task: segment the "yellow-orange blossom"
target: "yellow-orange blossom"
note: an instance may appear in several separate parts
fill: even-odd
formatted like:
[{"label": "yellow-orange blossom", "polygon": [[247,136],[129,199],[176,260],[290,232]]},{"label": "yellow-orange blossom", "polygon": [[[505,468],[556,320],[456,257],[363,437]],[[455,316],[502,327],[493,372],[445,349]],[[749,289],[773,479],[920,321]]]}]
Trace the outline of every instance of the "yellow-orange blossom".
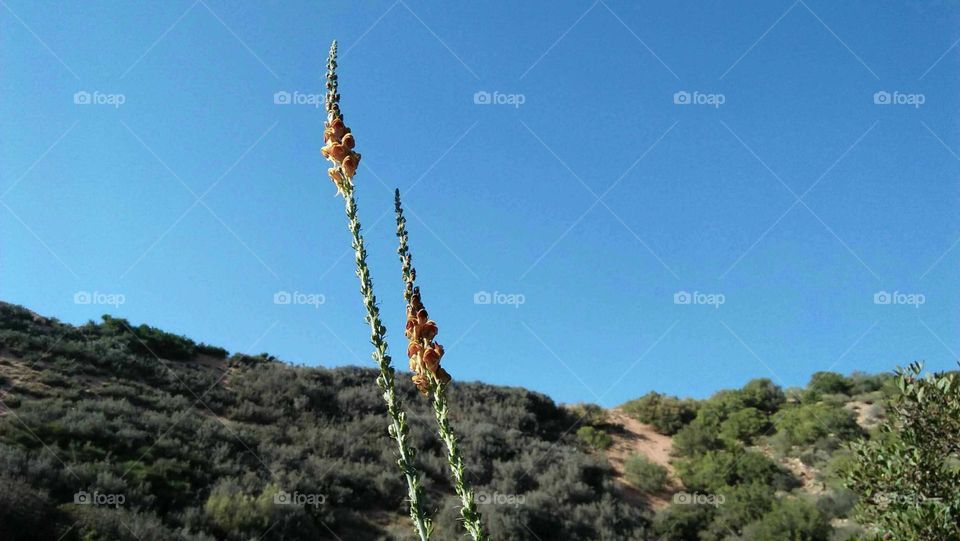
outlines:
[{"label": "yellow-orange blossom", "polygon": [[413,381],[422,394],[428,394],[430,390],[430,381],[431,377],[441,384],[447,384],[451,379],[450,375],[439,365],[444,353],[443,346],[433,341],[438,332],[437,324],[428,318],[428,314],[421,301],[419,288],[413,287],[411,291],[408,283],[408,292],[407,320],[405,334],[409,340],[408,353],[410,370],[414,372]]}]

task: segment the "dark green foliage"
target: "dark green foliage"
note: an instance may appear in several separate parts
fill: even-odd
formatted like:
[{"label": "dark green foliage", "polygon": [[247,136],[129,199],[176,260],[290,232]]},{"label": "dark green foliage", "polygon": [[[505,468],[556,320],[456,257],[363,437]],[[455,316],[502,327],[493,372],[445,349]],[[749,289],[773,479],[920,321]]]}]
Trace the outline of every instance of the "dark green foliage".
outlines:
[{"label": "dark green foliage", "polygon": [[731,414],[720,426],[720,434],[721,438],[731,441],[740,441],[746,444],[752,443],[755,437],[766,433],[770,424],[766,414],[755,408],[751,407],[747,407]]},{"label": "dark green foliage", "polygon": [[817,372],[812,375],[807,387],[807,394],[815,400],[822,395],[837,394],[849,394],[852,388],[852,381],[838,373],[821,371]]},{"label": "dark green foliage", "polygon": [[778,490],[787,490],[797,485],[791,474],[762,454],[737,447],[730,449],[708,451],[704,454],[676,461],[677,472],[686,487],[691,490],[719,493],[729,486],[747,483],[760,483]]},{"label": "dark green foliage", "polygon": [[784,498],[777,501],[773,506],[772,510],[766,514],[757,522],[748,526],[744,532],[744,538],[753,541],[828,541],[832,532],[828,517],[818,510],[816,506],[800,498]]},{"label": "dark green foliage", "polygon": [[841,441],[848,441],[860,436],[864,433],[857,423],[854,413],[840,405],[824,402],[793,405],[784,408],[773,418],[777,431],[776,442],[781,449],[786,450],[793,446],[821,442],[827,449],[835,449]]},{"label": "dark green foliage", "polygon": [[846,480],[849,487],[861,497],[855,513],[881,539],[907,539],[923,541],[960,539],[960,426],[960,380],[956,373],[921,376],[922,368],[918,363],[896,373],[897,394],[890,406],[891,415],[880,427],[879,434],[870,440],[852,444],[853,458],[847,466]]},{"label": "dark green foliage", "polygon": [[697,541],[700,533],[707,530],[716,513],[715,506],[699,505],[673,504],[657,515],[654,525],[654,531],[657,539],[661,541]]},{"label": "dark green foliage", "polygon": [[696,402],[689,400],[681,400],[677,398],[660,394],[655,392],[651,392],[638,399],[627,402],[622,407],[625,413],[643,423],[651,424],[660,434],[673,435],[685,425],[692,421],[696,415]]},{"label": "dark green foliage", "polygon": [[747,407],[751,407],[768,414],[776,413],[786,399],[785,395],[782,389],[770,380],[765,378],[753,379],[745,385],[740,392],[744,403]]},{"label": "dark green foliage", "polygon": [[642,493],[647,494],[653,494],[662,491],[667,480],[668,473],[666,468],[650,460],[643,455],[633,454],[627,458],[624,465],[625,477],[631,483]]},{"label": "dark green foliage", "polygon": [[197,354],[206,355],[219,359],[224,359],[228,356],[229,352],[225,349],[221,347],[206,344],[201,342],[202,343],[197,344],[195,349]]},{"label": "dark green foliage", "polygon": [[[407,539],[409,532],[404,500],[406,492],[385,427],[384,405],[374,382],[376,370],[359,368],[303,368],[286,365],[267,355],[235,355],[218,363],[191,361],[198,354],[221,358],[220,351],[147,326],[133,327],[118,318],[74,328],[0,302],[0,376],[5,380],[3,401],[15,414],[0,415],[0,539],[176,541],[338,539]],[[580,451],[571,429],[577,418],[545,396],[519,389],[455,383],[450,393],[452,413],[476,491],[493,496],[479,507],[495,539],[642,539],[648,521],[645,511],[624,503],[612,481],[614,475],[605,461]],[[411,433],[431,509],[438,509],[436,540],[459,539],[460,529],[441,445],[435,436],[431,410],[406,377],[397,377],[397,390],[411,416]],[[124,496],[123,505],[74,505],[74,495],[80,492]],[[274,503],[279,491],[303,496],[323,495],[322,505]]]},{"label": "dark green foliage", "polygon": [[592,426],[581,426],[576,433],[578,440],[586,450],[604,450],[608,448],[612,445],[612,437],[605,432]]}]

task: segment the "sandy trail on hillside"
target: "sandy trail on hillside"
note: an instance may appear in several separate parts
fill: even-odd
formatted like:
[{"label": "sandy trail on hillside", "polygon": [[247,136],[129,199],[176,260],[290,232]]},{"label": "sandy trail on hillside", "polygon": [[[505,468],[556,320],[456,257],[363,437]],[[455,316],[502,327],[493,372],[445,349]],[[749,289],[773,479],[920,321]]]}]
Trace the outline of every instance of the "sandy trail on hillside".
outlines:
[{"label": "sandy trail on hillside", "polygon": [[[607,451],[607,458],[614,469],[616,478],[625,488],[626,497],[633,502],[646,504],[657,510],[664,508],[669,504],[673,493],[681,489],[681,485],[672,466],[669,462],[672,446],[672,438],[656,432],[651,425],[641,423],[627,415],[621,409],[610,409],[608,413],[608,422],[624,427],[622,432],[613,431],[611,435],[614,443]],[[669,480],[666,489],[658,494],[647,496],[643,495],[630,483],[624,477],[624,462],[632,454],[642,454],[652,461],[666,468],[669,473]]]}]

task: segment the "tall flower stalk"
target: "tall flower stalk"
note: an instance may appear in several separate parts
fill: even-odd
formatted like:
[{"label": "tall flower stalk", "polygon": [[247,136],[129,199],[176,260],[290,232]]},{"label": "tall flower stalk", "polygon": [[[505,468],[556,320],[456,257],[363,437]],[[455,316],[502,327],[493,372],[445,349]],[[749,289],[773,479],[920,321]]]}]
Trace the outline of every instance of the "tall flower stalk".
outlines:
[{"label": "tall flower stalk", "polygon": [[331,46],[327,64],[326,103],[327,119],[325,125],[323,155],[335,165],[327,171],[337,188],[337,193],[345,197],[345,208],[356,261],[356,273],[360,281],[360,288],[367,314],[365,318],[370,327],[372,344],[374,348],[372,356],[380,370],[376,381],[387,407],[389,418],[388,433],[394,439],[398,449],[397,463],[408,484],[409,513],[416,532],[422,541],[428,540],[432,531],[432,525],[423,508],[423,490],[419,472],[413,462],[415,453],[408,443],[408,428],[406,415],[395,392],[394,370],[387,350],[386,329],[381,321],[367,262],[367,254],[357,213],[357,206],[354,194],[353,178],[360,160],[360,155],[354,151],[355,139],[349,128],[345,125],[339,106],[338,82],[336,72],[337,44],[335,40]]},{"label": "tall flower stalk", "polygon": [[473,492],[466,478],[464,465],[457,438],[450,424],[446,391],[451,377],[440,364],[445,350],[434,339],[438,332],[437,324],[429,318],[421,299],[419,288],[415,285],[416,273],[408,245],[408,236],[400,198],[400,191],[395,191],[395,206],[399,244],[398,253],[401,259],[403,280],[405,284],[404,295],[407,305],[407,321],[405,333],[409,340],[408,353],[410,368],[414,375],[412,379],[422,394],[431,396],[439,434],[447,449],[447,457],[456,492],[461,504],[460,512],[464,527],[475,541],[488,541],[489,537],[483,528],[480,514],[477,510]]}]

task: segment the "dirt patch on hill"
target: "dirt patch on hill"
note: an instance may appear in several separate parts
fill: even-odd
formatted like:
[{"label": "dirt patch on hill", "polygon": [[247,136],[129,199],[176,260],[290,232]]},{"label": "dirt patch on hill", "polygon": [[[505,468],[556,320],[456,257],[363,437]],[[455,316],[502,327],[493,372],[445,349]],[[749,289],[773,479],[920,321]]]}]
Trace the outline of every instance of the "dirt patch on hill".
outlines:
[{"label": "dirt patch on hill", "polygon": [[[608,421],[612,424],[622,426],[622,430],[610,432],[614,443],[606,452],[607,458],[615,472],[615,478],[624,488],[628,500],[649,506],[656,510],[666,507],[670,502],[673,494],[682,489],[682,485],[677,478],[673,466],[669,463],[672,447],[672,438],[656,432],[651,425],[644,424],[628,416],[620,409],[608,410]],[[624,477],[624,463],[631,454],[640,454],[646,456],[649,460],[666,468],[669,473],[667,486],[660,494],[644,495]]]}]

